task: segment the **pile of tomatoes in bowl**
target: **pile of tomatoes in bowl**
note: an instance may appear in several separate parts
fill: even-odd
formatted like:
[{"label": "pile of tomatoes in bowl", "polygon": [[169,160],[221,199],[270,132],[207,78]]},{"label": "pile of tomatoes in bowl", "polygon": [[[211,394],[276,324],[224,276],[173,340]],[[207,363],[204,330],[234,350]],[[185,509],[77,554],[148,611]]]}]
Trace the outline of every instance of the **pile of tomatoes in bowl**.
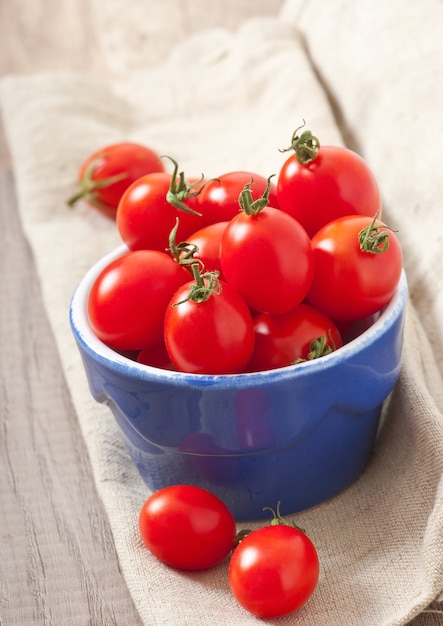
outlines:
[{"label": "pile of tomatoes in bowl", "polygon": [[358,154],[342,146],[322,145],[311,132],[300,127],[294,133],[280,172],[269,174],[246,171],[224,172],[215,178],[187,177],[172,157],[160,158],[147,147],[128,143],[111,145],[90,156],[79,172],[79,191],[70,201],[71,206],[81,197],[114,220],[125,247],[120,256],[110,262],[95,280],[88,298],[88,320],[95,335],[111,348],[145,365],[195,374],[233,374],[270,370],[321,357],[337,349],[371,324],[396,291],[402,271],[402,250],[395,232],[381,221],[381,198],[378,184],[369,166]]},{"label": "pile of tomatoes in bowl", "polygon": [[[353,151],[339,146],[321,146],[318,139],[302,127],[295,130],[280,172],[230,171],[213,178],[186,176],[172,157],[160,157],[149,148],[133,143],[113,144],[91,155],[80,168],[78,190],[68,203],[73,206],[81,197],[114,221],[123,244],[92,267],[76,289],[71,305],[71,323],[94,399],[110,404],[131,456],[152,493],[141,509],[139,521],[140,538],[152,554],[170,567],[186,570],[207,569],[229,558],[228,579],[233,595],[246,610],[260,618],[283,616],[301,607],[312,596],[319,578],[319,558],[314,544],[304,531],[279,515],[280,499],[290,513],[312,507],[338,494],[360,475],[368,461],[377,432],[381,408],[399,375],[406,292],[401,247],[395,231],[381,221],[381,196],[375,177],[366,162]],[[271,510],[274,519],[261,529],[236,531],[236,520],[258,519]]]}]

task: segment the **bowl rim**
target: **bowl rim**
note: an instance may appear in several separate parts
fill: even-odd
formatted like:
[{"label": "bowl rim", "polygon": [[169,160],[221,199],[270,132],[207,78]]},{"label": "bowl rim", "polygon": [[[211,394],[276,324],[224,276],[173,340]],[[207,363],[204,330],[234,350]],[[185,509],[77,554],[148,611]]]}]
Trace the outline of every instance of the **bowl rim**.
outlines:
[{"label": "bowl rim", "polygon": [[255,372],[244,372],[236,374],[196,374],[163,369],[139,363],[117,352],[105,344],[93,333],[87,318],[87,301],[92,283],[98,275],[111,261],[129,251],[126,245],[122,244],[103,256],[91,266],[76,286],[71,299],[69,310],[69,319],[72,332],[79,347],[97,361],[98,360],[106,367],[118,370],[125,375],[129,374],[141,379],[155,380],[186,386],[213,386],[217,383],[217,387],[249,386],[303,376],[325,370],[347,360],[357,352],[369,345],[392,326],[405,309],[407,304],[408,288],[406,273],[403,269],[395,292],[389,303],[384,307],[379,316],[371,326],[362,333],[331,353],[317,359],[275,369]]}]

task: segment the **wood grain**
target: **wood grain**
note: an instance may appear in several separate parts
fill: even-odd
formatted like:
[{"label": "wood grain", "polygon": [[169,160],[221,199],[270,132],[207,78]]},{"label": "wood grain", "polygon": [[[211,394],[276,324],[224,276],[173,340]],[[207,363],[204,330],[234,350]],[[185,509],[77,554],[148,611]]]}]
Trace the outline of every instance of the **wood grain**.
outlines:
[{"label": "wood grain", "polygon": [[5,625],[48,624],[134,624],[141,623],[119,570],[110,529],[93,484],[88,459],[44,309],[31,254],[22,234],[16,211],[12,174],[0,170],[0,261],[2,270],[0,320],[1,337],[0,378],[1,451],[0,456],[1,530],[0,557],[0,576],[1,586],[0,623]]},{"label": "wood grain", "polygon": [[[139,626],[141,622],[120,572],[109,524],[94,486],[87,454],[63,375],[58,354],[44,308],[32,255],[17,215],[13,176],[3,130],[0,125],[0,525],[0,625],[90,626]],[[135,68],[141,57],[153,64],[165,56],[177,40],[201,29],[214,26],[233,28],[251,14],[277,14],[283,0],[146,0],[144,13],[140,16],[130,2],[91,0],[0,0],[0,75],[69,69],[113,75]],[[413,620],[413,626],[436,626],[443,623],[440,615],[430,613]],[[141,20],[147,24],[136,41],[131,40],[131,28]]]}]

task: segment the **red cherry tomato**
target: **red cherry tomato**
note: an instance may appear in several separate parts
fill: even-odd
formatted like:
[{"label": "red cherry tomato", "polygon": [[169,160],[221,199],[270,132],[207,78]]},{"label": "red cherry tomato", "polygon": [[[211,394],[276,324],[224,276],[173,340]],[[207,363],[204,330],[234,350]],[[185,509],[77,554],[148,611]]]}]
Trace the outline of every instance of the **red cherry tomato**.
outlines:
[{"label": "red cherry tomato", "polygon": [[[166,347],[172,362],[178,370],[196,374],[233,374],[242,372],[250,358],[253,347],[254,335],[252,318],[248,308],[242,297],[227,283],[219,280],[219,285],[206,287],[203,283],[199,286],[196,282],[192,281],[179,288],[172,298],[165,315],[164,334]],[[200,300],[199,291],[203,288],[211,292],[207,298]],[[197,285],[196,300],[190,299],[190,293]]]},{"label": "red cherry tomato", "polygon": [[163,340],[163,323],[165,311],[173,293],[188,280],[189,274],[164,252],[150,250],[130,251],[114,260],[98,275],[90,291],[88,302],[88,318],[93,331],[102,341],[117,350],[139,350],[144,347],[156,345]]},{"label": "red cherry tomato", "polygon": [[[377,312],[392,298],[399,281],[402,270],[402,251],[399,241],[394,232],[388,229],[382,222],[366,217],[354,215],[340,218],[323,227],[312,239],[312,243],[315,262],[315,275],[307,297],[309,302],[333,319],[351,321],[364,318]],[[364,233],[368,234],[366,244],[362,247],[360,242]]]},{"label": "red cherry tomato", "polygon": [[197,210],[197,196],[193,196],[194,190],[194,184],[198,186],[200,181],[186,181],[181,173],[177,176],[177,165],[175,161],[175,172],[171,175],[165,172],[149,174],[138,179],[126,190],[119,204],[116,217],[118,230],[122,239],[131,250],[148,249],[154,249],[163,251],[169,247],[169,235],[175,225],[178,217],[177,241],[183,241],[192,233],[202,227],[202,220]]},{"label": "red cherry tomato", "polygon": [[[375,176],[365,161],[356,153],[346,148],[330,145],[318,147],[316,138],[307,131],[298,137],[295,131],[293,139],[295,153],[288,158],[280,170],[277,186],[278,201],[281,209],[299,221],[311,237],[324,225],[341,216],[356,214],[372,217],[376,214],[381,214],[381,196]],[[307,156],[305,149],[307,143],[308,151]]]},{"label": "red cherry tomato", "polygon": [[310,240],[306,232],[298,222],[286,213],[270,206],[264,206],[266,196],[253,201],[247,184],[243,201],[243,211],[239,213],[230,221],[223,234],[221,244],[221,265],[225,279],[229,283],[243,296],[249,306],[257,312],[284,313],[295,307],[304,299],[312,281],[313,271],[313,257]]},{"label": "red cherry tomato", "polygon": [[171,362],[163,340],[160,343],[153,346],[145,347],[136,354],[135,360],[142,364],[162,369],[175,370],[175,368]]},{"label": "red cherry tomato", "polygon": [[217,222],[204,227],[191,235],[187,238],[187,242],[198,247],[198,251],[194,254],[194,258],[200,259],[208,271],[218,271],[220,279],[224,279],[220,261],[220,257],[221,239],[228,222]]},{"label": "red cherry tomato", "polygon": [[173,485],[159,490],[146,500],[141,510],[139,518],[139,529],[143,542],[155,557],[169,566],[183,570],[203,570],[214,566],[227,557],[234,545],[236,532],[235,522],[231,513],[225,504],[213,494],[203,489],[188,485]]},{"label": "red cherry tomato", "polygon": [[300,360],[304,361],[320,357],[342,346],[342,339],[335,323],[319,310],[303,302],[290,312],[281,315],[259,314],[254,318],[255,338],[253,355],[247,367],[248,371],[258,371],[283,367],[293,364]]},{"label": "red cherry tomato", "polygon": [[123,194],[132,183],[143,175],[153,172],[163,172],[164,168],[157,154],[146,146],[130,142],[123,142],[110,145],[97,150],[86,159],[79,170],[78,179],[79,191],[67,201],[69,205],[73,206],[82,198],[102,213],[111,218],[115,218],[118,204]]},{"label": "red cherry tomato", "polygon": [[[263,195],[267,187],[267,179],[261,175],[247,171],[234,171],[223,174],[216,179],[208,181],[201,192],[198,197],[198,206],[205,224],[211,224],[216,222],[229,221],[240,211],[239,200],[239,196],[246,184],[250,183],[252,192],[255,198]],[[278,208],[277,190],[275,184],[271,183],[269,195],[269,205]]]},{"label": "red cherry tomato", "polygon": [[230,561],[228,575],[230,587],[235,598],[246,610],[260,618],[273,618],[289,614],[302,606],[313,594],[319,578],[319,560],[317,551],[312,541],[301,529],[285,524],[282,520],[248,533],[234,550]]}]

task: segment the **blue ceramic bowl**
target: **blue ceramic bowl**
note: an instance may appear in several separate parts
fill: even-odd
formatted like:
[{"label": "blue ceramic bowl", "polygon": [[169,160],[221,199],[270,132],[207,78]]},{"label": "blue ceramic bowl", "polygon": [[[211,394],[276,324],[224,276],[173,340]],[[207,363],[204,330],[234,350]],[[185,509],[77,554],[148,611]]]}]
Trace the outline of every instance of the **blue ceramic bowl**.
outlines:
[{"label": "blue ceramic bowl", "polygon": [[378,428],[382,404],[397,382],[401,360],[404,320],[407,297],[407,282],[404,273],[393,299],[369,328],[338,350],[320,359],[275,370],[235,375],[200,375],[180,373],[139,364],[115,352],[95,337],[87,321],[87,300],[91,285],[103,267],[127,249],[121,246],[92,267],[79,284],[73,296],[70,311],[71,328],[81,353],[91,392],[97,401],[107,403],[115,416],[132,458],[149,488],[155,490],[171,484],[194,484],[210,490],[226,503],[237,520],[256,519],[264,517],[263,506],[275,507],[280,499],[282,514],[289,514],[314,506],[336,495],[355,481],[363,471],[371,455]]}]

